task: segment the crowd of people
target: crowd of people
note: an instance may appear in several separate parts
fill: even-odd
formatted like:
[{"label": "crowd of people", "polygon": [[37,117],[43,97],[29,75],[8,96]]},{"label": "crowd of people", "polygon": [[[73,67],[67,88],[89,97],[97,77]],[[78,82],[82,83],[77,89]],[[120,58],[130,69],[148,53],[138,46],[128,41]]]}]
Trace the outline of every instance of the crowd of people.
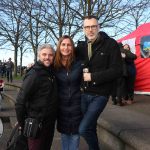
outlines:
[{"label": "crowd of people", "polygon": [[[110,96],[112,97],[114,104],[122,104],[124,99],[133,101],[134,95],[134,84],[136,72],[134,64],[134,60],[136,59],[136,55],[132,54],[128,46],[126,45],[118,44],[115,40],[111,38],[104,32],[100,31],[100,27],[98,20],[95,16],[86,16],[83,20],[83,31],[86,37],[86,41],[79,41],[76,47],[71,37],[67,35],[62,36],[57,43],[56,53],[50,44],[43,44],[38,49],[38,61],[29,68],[23,80],[22,86],[17,97],[15,106],[18,123],[23,133],[26,127],[25,122],[27,118],[35,118],[42,126],[40,133],[35,137],[33,137],[29,134],[27,134],[28,144],[29,150],[50,150],[54,134],[55,124],[56,124],[57,129],[61,134],[61,144],[62,150],[79,150],[80,136],[84,138],[87,143],[90,150],[100,150],[97,133],[97,121],[106,106]],[[115,89],[113,92],[112,89],[115,85]]]},{"label": "crowd of people", "polygon": [[0,59],[0,74],[1,78],[7,77],[5,78],[7,78],[7,82],[12,82],[13,80],[13,75],[12,75],[14,68],[14,64],[11,59],[10,57],[8,60],[9,61],[2,62]]}]

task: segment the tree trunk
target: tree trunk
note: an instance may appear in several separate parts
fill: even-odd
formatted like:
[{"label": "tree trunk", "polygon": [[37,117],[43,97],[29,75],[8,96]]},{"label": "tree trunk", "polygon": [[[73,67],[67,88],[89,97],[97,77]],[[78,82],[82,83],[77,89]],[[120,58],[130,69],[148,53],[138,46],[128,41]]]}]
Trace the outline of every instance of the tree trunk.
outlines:
[{"label": "tree trunk", "polygon": [[16,78],[17,74],[17,48],[15,48],[14,55],[14,75]]}]

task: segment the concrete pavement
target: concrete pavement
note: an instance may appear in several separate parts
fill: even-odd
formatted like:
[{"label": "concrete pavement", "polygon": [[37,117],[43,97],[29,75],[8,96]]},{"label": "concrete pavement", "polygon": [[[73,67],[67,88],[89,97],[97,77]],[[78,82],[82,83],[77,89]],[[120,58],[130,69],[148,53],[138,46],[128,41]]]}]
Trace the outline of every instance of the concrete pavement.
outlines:
[{"label": "concrete pavement", "polygon": [[150,96],[142,95],[135,95],[135,103],[131,105],[127,105],[122,107],[114,105],[111,104],[111,99],[109,102],[101,116],[98,121],[99,137],[110,146],[112,150],[150,150]]},{"label": "concrete pavement", "polygon": [[1,138],[3,131],[3,125],[1,119],[0,120],[0,138]]},{"label": "concrete pavement", "polygon": [[[98,120],[98,126],[97,126],[100,143],[104,143],[102,145],[102,150],[150,150],[150,116],[150,96],[142,95],[135,95],[135,103],[131,105],[127,105],[122,107],[114,105],[112,105],[112,103],[111,98],[109,101],[104,111],[101,116]],[[54,139],[53,150],[59,150],[60,148],[60,135],[57,131]],[[6,99],[11,99],[16,96],[17,92],[15,92],[11,89],[12,90],[7,90],[6,93],[10,96],[4,95],[8,98]],[[86,144],[84,140],[82,138],[80,146],[81,144],[80,150],[86,150],[88,149]],[[13,116],[13,112],[11,112],[11,117],[10,121],[15,121],[15,117]],[[14,100],[15,102],[15,97]],[[104,146],[107,145],[106,147]]]},{"label": "concrete pavement", "polygon": [[[4,100],[2,102],[2,107],[3,111],[0,112],[0,122],[2,118],[3,124],[1,127],[0,125],[0,132],[1,130],[3,134],[3,135],[0,139],[0,150],[5,150],[6,148],[6,143],[10,135],[12,128],[15,124],[17,120],[16,121],[16,116],[14,108],[14,104],[17,94],[18,93],[16,89],[17,87],[12,88],[9,84],[6,87],[5,85],[4,94]],[[60,150],[61,148],[61,142],[60,133],[57,132],[57,129],[54,136],[52,147],[51,150]],[[87,145],[83,139],[81,137],[80,144],[80,150],[84,150],[88,149]],[[3,129],[2,131],[3,127],[4,125],[4,132]],[[109,150],[105,148],[104,150]],[[104,144],[103,147],[105,147]]]}]

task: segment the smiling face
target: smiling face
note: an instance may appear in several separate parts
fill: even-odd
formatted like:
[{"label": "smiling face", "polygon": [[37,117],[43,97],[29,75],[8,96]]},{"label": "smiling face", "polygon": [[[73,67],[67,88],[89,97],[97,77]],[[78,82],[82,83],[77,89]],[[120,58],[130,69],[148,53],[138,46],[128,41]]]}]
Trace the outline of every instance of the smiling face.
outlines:
[{"label": "smiling face", "polygon": [[67,57],[65,56],[70,56],[73,50],[73,47],[71,42],[69,38],[67,38],[63,40],[60,45],[60,51],[61,55]]},{"label": "smiling face", "polygon": [[84,33],[88,40],[93,42],[94,41],[95,41],[98,35],[99,30],[99,26],[97,20],[94,18],[90,18],[92,19],[85,19],[83,25],[83,29]]},{"label": "smiling face", "polygon": [[38,55],[39,59],[43,64],[44,66],[49,67],[53,62],[54,57],[54,53],[52,49],[48,48],[43,48],[43,49],[39,51]]}]

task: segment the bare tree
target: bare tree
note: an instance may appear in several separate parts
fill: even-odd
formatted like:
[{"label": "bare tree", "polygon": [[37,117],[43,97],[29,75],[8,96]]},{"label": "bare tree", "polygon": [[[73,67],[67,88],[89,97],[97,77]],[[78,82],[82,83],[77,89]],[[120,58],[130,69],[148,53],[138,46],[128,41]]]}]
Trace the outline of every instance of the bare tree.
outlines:
[{"label": "bare tree", "polygon": [[[49,36],[53,41],[55,46],[59,38],[60,37],[65,34],[69,34],[73,39],[74,37],[78,32],[81,27],[81,25],[79,29],[78,21],[76,17],[76,12],[73,12],[68,6],[68,5],[72,5],[72,1],[68,1],[66,6],[63,0],[56,1],[52,0],[43,0],[44,5],[45,4],[43,8],[43,15],[44,21],[41,21],[41,23],[48,31],[49,29]],[[76,10],[79,10],[78,6]],[[45,13],[46,11],[47,13],[47,14]],[[76,3],[78,2],[73,2]]]},{"label": "bare tree", "polygon": [[[148,7],[149,0],[138,0],[134,1],[126,0],[82,0],[78,1],[74,0],[58,0],[60,1],[52,0],[25,0],[27,1],[19,0],[0,0],[0,12],[2,12],[0,15],[0,34],[3,39],[4,40],[0,40],[0,45],[9,44],[14,47],[14,51],[15,63],[17,66],[17,55],[18,49],[22,50],[20,56],[22,56],[22,52],[26,49],[32,50],[35,56],[35,62],[37,58],[37,48],[39,44],[44,43],[50,43],[55,46],[59,38],[60,37],[65,34],[69,35],[76,41],[85,38],[81,31],[82,29],[82,20],[84,16],[89,15],[95,15],[99,20],[102,30],[109,32],[110,36],[117,36],[126,32],[129,26],[130,29],[132,25],[131,22],[136,19],[136,26],[143,22],[142,18],[146,20],[143,16]],[[149,17],[146,18],[149,19]]]},{"label": "bare tree", "polygon": [[17,57],[19,44],[19,40],[23,30],[21,26],[21,17],[23,13],[23,11],[19,10],[15,2],[16,1],[6,0],[2,0],[0,4],[1,7],[0,8],[1,16],[2,14],[0,24],[1,36],[3,36],[6,41],[6,43],[5,44],[9,42],[13,46],[14,56],[14,62],[15,66],[14,71],[14,75],[17,76]]},{"label": "bare tree", "polygon": [[41,10],[43,5],[42,1],[40,2],[38,2],[33,0],[29,0],[27,1],[23,1],[22,5],[20,5],[20,8],[24,9],[24,15],[22,19],[24,19],[24,25],[26,28],[26,36],[24,36],[24,38],[30,45],[33,51],[35,56],[34,60],[36,61],[37,59],[37,49],[39,45],[46,37],[46,32],[41,23],[43,19],[42,16],[42,12]]},{"label": "bare tree", "polygon": [[126,35],[130,33],[135,30],[138,26],[149,21],[150,21],[150,11],[149,9],[150,5],[150,1],[148,0],[137,0],[136,2],[136,4],[134,0],[133,3],[135,3],[135,4],[131,4],[133,5],[129,6],[129,10],[119,19],[118,20],[118,21],[114,27],[114,29],[116,37],[121,37]]},{"label": "bare tree", "polygon": [[137,7],[130,9],[131,10],[127,13],[126,18],[127,18],[126,20],[129,26],[133,28],[134,29],[135,29],[141,24],[147,22],[150,18],[150,11],[149,9],[150,5],[150,1],[148,0],[143,0]]}]

